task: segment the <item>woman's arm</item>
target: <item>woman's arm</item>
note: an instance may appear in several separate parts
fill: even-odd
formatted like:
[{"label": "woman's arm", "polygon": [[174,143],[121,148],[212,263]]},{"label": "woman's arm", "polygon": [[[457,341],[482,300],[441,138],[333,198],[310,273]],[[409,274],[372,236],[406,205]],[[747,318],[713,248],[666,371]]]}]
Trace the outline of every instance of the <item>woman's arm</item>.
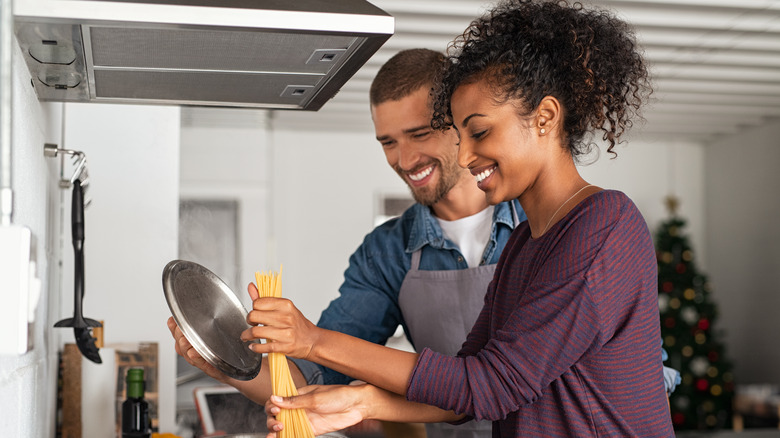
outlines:
[{"label": "woman's arm", "polygon": [[346,428],[367,419],[371,419],[400,422],[452,422],[463,418],[463,416],[428,405],[406,401],[402,396],[367,384],[345,386],[341,385],[313,386],[301,388],[299,396],[282,398],[273,396],[266,405],[267,421],[268,430],[273,432],[267,437],[275,438],[277,433],[285,426],[274,417],[282,409],[305,409],[316,435]]},{"label": "woman's arm", "polygon": [[249,348],[258,353],[278,352],[289,356],[308,360],[322,365],[357,379],[365,381],[398,394],[405,394],[410,377],[417,361],[418,355],[390,348],[334,331],[319,328],[305,318],[290,300],[279,298],[258,298],[253,303],[253,309],[247,316],[248,323],[255,326],[242,333],[242,340],[267,339],[265,344],[251,344]]}]

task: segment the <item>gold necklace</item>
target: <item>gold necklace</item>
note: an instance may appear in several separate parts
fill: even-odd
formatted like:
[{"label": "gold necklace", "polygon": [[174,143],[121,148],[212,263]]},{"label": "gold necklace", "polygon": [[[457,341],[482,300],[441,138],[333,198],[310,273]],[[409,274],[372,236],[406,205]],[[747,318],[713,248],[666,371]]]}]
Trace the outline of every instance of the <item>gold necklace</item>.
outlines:
[{"label": "gold necklace", "polygon": [[545,228],[540,235],[540,236],[544,234],[547,230],[551,223],[553,219],[561,209],[564,205],[565,205],[572,199],[585,189],[592,186],[593,185],[589,184],[580,189],[569,198],[565,201],[560,206],[551,217],[548,222]]}]

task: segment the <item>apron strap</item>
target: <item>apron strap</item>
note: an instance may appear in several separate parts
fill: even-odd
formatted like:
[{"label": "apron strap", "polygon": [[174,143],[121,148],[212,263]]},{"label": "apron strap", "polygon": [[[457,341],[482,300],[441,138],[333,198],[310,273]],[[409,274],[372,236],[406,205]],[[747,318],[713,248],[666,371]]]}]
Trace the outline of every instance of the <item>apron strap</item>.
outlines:
[{"label": "apron strap", "polygon": [[412,253],[410,271],[416,271],[420,268],[419,267],[421,256],[421,249],[419,249]]},{"label": "apron strap", "polygon": [[[412,253],[410,271],[415,271],[419,270],[419,266],[421,257],[421,253],[422,247]],[[517,226],[520,222],[516,207],[514,201],[508,201],[512,212],[513,218],[513,228]]]}]

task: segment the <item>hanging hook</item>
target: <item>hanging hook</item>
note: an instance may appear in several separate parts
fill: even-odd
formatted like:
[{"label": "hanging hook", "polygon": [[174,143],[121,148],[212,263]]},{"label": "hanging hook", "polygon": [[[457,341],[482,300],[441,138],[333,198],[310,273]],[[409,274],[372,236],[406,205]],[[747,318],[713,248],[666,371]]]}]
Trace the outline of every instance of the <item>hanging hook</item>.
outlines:
[{"label": "hanging hook", "polygon": [[62,154],[73,157],[74,171],[70,179],[62,179],[60,182],[60,188],[70,188],[75,180],[78,179],[82,182],[82,186],[86,185],[85,182],[88,178],[88,174],[86,164],[86,156],[83,152],[74,150],[59,148],[56,144],[46,143],[44,146],[44,155],[48,157],[56,157]]},{"label": "hanging hook", "polygon": [[[86,155],[81,151],[59,148],[56,144],[48,143],[44,143],[44,155],[47,157],[56,157],[62,154],[72,157],[74,169],[72,175],[69,179],[62,178],[59,182],[60,188],[67,189],[71,187],[76,180],[80,180],[82,188],[85,194],[89,184],[89,180]],[[90,205],[91,199],[85,199],[85,205]]]}]

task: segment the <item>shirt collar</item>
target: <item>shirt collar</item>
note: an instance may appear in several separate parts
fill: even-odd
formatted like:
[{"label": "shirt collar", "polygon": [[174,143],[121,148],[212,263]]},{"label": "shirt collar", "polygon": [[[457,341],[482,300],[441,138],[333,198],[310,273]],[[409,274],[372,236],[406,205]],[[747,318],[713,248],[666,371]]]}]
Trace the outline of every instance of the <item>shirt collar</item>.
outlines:
[{"label": "shirt collar", "polygon": [[[455,249],[455,246],[444,238],[443,233],[436,218],[434,217],[430,208],[416,203],[412,208],[413,217],[410,232],[405,251],[408,253],[413,253],[426,245],[430,245],[435,248],[440,249]],[[493,217],[493,224],[491,232],[491,239],[495,234],[497,224],[502,224],[511,228],[517,225],[514,221],[512,208],[508,202],[503,202],[495,206]],[[522,211],[518,205],[514,205],[520,216]],[[520,217],[518,223],[524,219]]]}]

